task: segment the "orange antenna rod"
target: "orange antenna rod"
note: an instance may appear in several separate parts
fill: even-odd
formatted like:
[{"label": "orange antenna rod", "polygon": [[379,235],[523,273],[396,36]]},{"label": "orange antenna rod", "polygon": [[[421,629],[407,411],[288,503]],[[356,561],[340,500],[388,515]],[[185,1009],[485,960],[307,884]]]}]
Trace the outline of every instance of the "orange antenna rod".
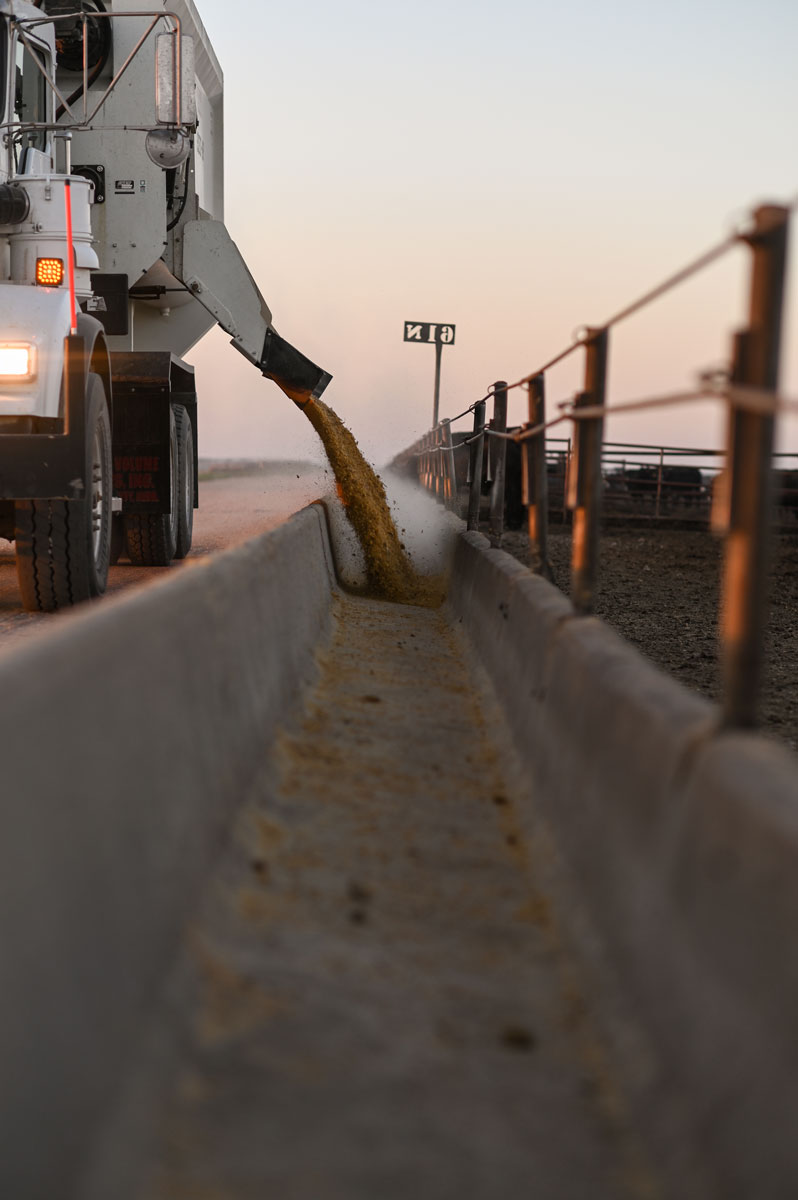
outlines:
[{"label": "orange antenna rod", "polygon": [[68,273],[68,282],[70,297],[70,320],[71,324],[70,331],[73,336],[77,333],[77,314],[75,284],[74,255],[73,240],[71,193],[70,181],[66,179],[65,184],[65,201]]}]

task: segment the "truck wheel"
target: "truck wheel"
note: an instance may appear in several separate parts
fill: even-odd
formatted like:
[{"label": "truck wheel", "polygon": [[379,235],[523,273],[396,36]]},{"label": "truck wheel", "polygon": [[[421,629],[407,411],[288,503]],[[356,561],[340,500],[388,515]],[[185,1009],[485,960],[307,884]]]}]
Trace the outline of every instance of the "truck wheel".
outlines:
[{"label": "truck wheel", "polygon": [[168,566],[175,556],[177,544],[178,518],[178,455],[176,425],[174,413],[170,408],[170,512],[154,514],[131,514],[124,517],[128,557],[132,564],[142,566]]},{"label": "truck wheel", "polygon": [[188,412],[184,406],[177,404],[174,408],[178,454],[177,491],[178,526],[175,559],[181,559],[187,556],[191,548],[193,532],[194,498],[194,443],[192,425]]},{"label": "truck wheel", "polygon": [[82,500],[47,499],[16,502],[15,514],[16,566],[24,606],[27,611],[53,611],[103,594],[106,587],[110,555],[112,505],[111,427],[103,382],[99,375],[92,373],[87,376],[85,471],[88,495]]}]

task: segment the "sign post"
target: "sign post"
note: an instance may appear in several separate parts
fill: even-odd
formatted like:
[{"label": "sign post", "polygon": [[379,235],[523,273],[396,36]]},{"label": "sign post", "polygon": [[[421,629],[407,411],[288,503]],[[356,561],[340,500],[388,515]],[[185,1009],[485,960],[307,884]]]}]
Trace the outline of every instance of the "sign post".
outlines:
[{"label": "sign post", "polygon": [[442,351],[444,345],[453,345],[455,341],[455,326],[451,324],[442,324],[404,321],[404,341],[422,344],[435,344],[435,370],[433,416],[433,427],[437,426],[439,415],[440,383]]}]

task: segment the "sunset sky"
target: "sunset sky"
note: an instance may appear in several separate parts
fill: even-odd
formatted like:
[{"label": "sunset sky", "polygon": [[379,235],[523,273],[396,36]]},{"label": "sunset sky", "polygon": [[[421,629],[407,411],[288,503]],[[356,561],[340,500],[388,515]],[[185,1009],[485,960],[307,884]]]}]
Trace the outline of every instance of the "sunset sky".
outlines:
[{"label": "sunset sky", "polygon": [[[335,376],[326,396],[378,464],[425,431],[431,421],[434,350],[402,342],[404,319],[455,323],[457,344],[444,350],[441,413],[453,415],[479,397],[495,378],[517,379],[569,344],[575,328],[602,320],[727,234],[757,202],[798,197],[798,4],[790,0],[675,0],[664,6],[639,0],[575,0],[559,6],[534,0],[404,0],[399,5],[350,0],[255,4],[250,0],[196,0],[226,76],[226,221],[272,309],[277,330]],[[699,279],[622,327],[610,343],[610,402],[691,386],[698,370],[727,362],[730,334],[745,315],[748,258],[742,247]],[[193,351],[202,408],[201,455],[319,458],[315,436],[294,406],[241,359],[216,330]],[[613,439],[684,445],[718,445],[724,424],[715,405],[611,421]],[[794,233],[782,389],[798,397],[798,236]],[[580,354],[548,378],[550,401],[565,400],[580,385]],[[525,420],[523,395],[514,393],[510,418]],[[798,450],[798,423],[784,432],[789,448]]]}]

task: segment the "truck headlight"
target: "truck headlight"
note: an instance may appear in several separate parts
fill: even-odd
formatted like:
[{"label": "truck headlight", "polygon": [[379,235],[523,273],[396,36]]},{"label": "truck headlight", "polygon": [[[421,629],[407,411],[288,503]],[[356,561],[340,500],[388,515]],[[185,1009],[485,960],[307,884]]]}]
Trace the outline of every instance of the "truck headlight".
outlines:
[{"label": "truck headlight", "polygon": [[24,381],[32,379],[36,372],[36,362],[35,347],[28,343],[0,343],[0,381]]}]

